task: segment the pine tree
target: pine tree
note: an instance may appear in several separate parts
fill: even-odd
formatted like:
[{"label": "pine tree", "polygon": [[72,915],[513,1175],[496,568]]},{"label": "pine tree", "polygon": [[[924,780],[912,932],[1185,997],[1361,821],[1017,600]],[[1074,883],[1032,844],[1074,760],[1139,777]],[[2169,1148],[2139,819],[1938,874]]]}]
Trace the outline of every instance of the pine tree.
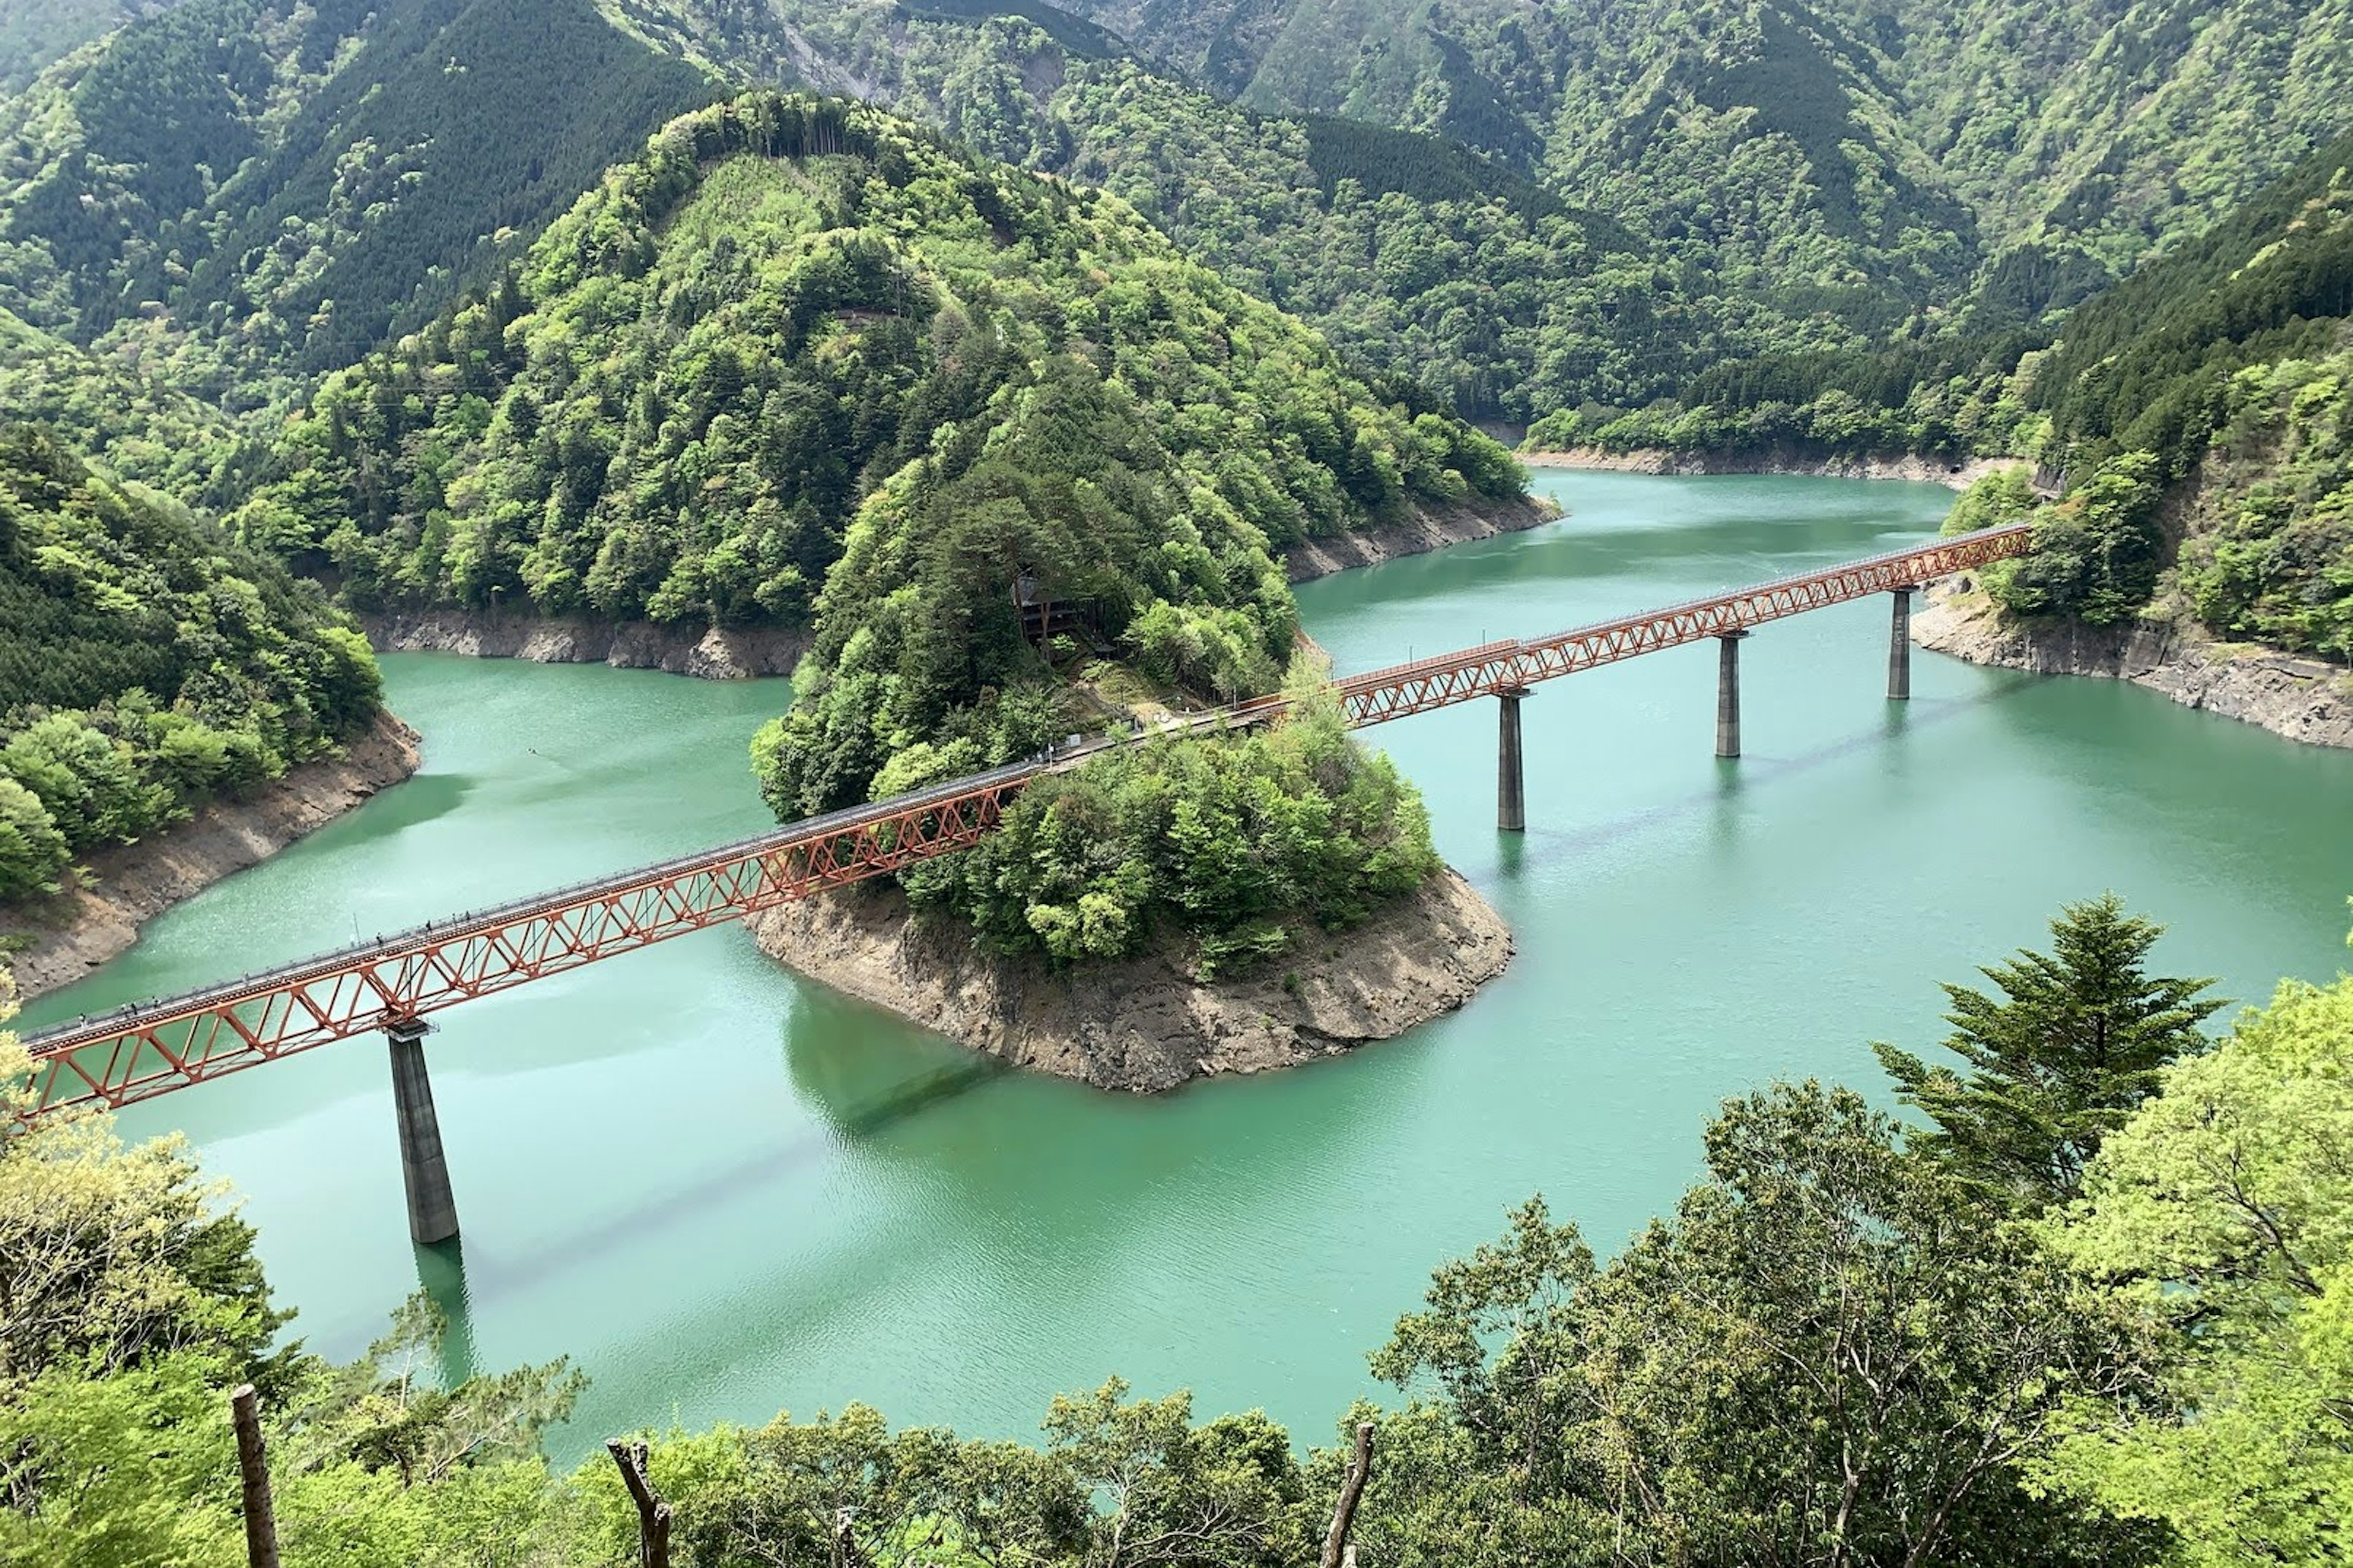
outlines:
[{"label": "pine tree", "polygon": [[2209,1048],[2197,1026],[2226,1004],[2202,995],[2211,979],[2151,977],[2143,963],[2164,927],[2126,912],[2121,900],[2112,894],[2065,908],[2051,924],[2054,949],[2049,955],[2021,949],[2014,961],[1980,970],[2000,994],[1948,984],[1955,1031],[1944,1045],[1965,1063],[1965,1069],[1925,1061],[1883,1042],[1873,1047],[1904,1099],[1933,1123],[1912,1135],[1910,1145],[2027,1208],[2063,1203],[2076,1194],[2084,1167],[2106,1136],[2157,1089],[2168,1063]]}]

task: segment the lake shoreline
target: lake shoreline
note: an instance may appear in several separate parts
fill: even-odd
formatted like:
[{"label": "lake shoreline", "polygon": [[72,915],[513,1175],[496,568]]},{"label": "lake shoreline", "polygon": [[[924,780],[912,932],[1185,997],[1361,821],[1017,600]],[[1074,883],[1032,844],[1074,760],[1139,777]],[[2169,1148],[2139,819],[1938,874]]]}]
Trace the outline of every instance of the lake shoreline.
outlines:
[{"label": "lake shoreline", "polygon": [[2253,645],[2222,644],[2203,633],[2186,616],[2147,618],[2126,627],[2096,627],[2068,621],[2027,622],[2003,616],[1967,574],[1930,586],[1924,607],[1911,618],[1911,637],[1919,646],[1976,664],[2042,673],[2123,679],[2169,697],[2179,704],[2252,724],[2293,742],[2323,747],[2353,748],[2353,671]]},{"label": "lake shoreline", "polygon": [[43,900],[0,908],[0,936],[30,940],[7,958],[21,995],[30,999],[80,980],[132,946],[145,922],[239,870],[255,865],[418,771],[422,737],[386,709],[338,754],[301,763],[245,801],[216,800],[197,808],[190,819],[139,842],[100,848],[80,863],[88,877]]},{"label": "lake shoreline", "polygon": [[1594,447],[1518,453],[1521,462],[1535,467],[1661,476],[1704,476],[1725,475],[1810,477],[1937,483],[1959,491],[1989,472],[2027,464],[2027,459],[2016,458],[1973,458],[1960,460],[1917,454],[1853,458],[1817,458],[1779,450],[1758,454],[1686,453],[1660,448],[1642,448],[1622,453]]}]

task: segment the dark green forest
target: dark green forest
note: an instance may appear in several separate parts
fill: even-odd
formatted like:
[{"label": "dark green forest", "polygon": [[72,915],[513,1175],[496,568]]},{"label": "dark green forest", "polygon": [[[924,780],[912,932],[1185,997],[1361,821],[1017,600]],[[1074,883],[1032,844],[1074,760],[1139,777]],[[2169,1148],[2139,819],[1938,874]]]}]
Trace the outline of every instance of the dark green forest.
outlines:
[{"label": "dark green forest", "polygon": [[315,590],[164,501],[132,492],[92,470],[48,435],[0,423],[0,903],[53,889],[75,857],[103,845],[130,842],[179,820],[212,795],[248,792],[365,728],[381,705],[376,664],[364,638],[340,623]]},{"label": "dark green forest", "polygon": [[[1297,1568],[1344,1537],[1366,1563],[1459,1568],[2003,1563],[2008,1568],[2326,1563],[2353,1494],[2353,1457],[2337,1405],[2348,1384],[2346,1274],[2353,1197],[2340,1158],[2353,1111],[2340,1058],[2353,1029],[2353,983],[2288,984],[2215,1040],[2202,1027],[2221,1005],[2205,981],[2150,970],[2158,928],[2106,898],[2063,910],[2050,940],[1947,988],[1951,1034],[1921,1050],[1880,1047],[1906,1106],[1901,1121],[1836,1086],[1778,1083],[1727,1101],[1703,1134],[1703,1168],[1680,1202],[1606,1259],[1536,1196],[1513,1211],[1496,1240],[1434,1269],[1426,1297],[1368,1358],[1388,1395],[1335,1413],[1331,1443],[1306,1448],[1261,1412],[1198,1416],[1188,1395],[1107,1385],[1054,1400],[1029,1441],[892,1426],[863,1405],[746,1426],[643,1433],[677,1567]],[[285,1562],[586,1568],[638,1563],[638,1515],[604,1456],[558,1476],[540,1446],[582,1387],[565,1364],[451,1374],[442,1313],[420,1294],[362,1360],[339,1366],[285,1343],[248,1226],[217,1211],[195,1165],[170,1142],[123,1147],[102,1119],[0,1125],[0,1252],[23,1287],[0,1295],[0,1553],[30,1568],[159,1563],[227,1568],[244,1560],[227,1389],[258,1388]],[[1331,1528],[1360,1425],[1369,1442],[1368,1482],[1337,1537]]]}]

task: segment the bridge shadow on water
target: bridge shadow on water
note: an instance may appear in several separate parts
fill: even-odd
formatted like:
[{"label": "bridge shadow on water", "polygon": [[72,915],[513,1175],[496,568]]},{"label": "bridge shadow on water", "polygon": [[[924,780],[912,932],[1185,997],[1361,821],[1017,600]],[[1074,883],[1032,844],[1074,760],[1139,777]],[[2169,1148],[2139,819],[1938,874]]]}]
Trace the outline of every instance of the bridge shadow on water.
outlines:
[{"label": "bridge shadow on water", "polygon": [[929,1111],[945,1106],[1017,1070],[999,1058],[977,1054],[908,1077],[902,1060],[880,1066],[860,1052],[809,1053],[796,1047],[801,1005],[797,1000],[784,1026],[788,1069],[803,1100],[820,1119],[828,1135],[797,1137],[705,1173],[691,1183],[648,1195],[617,1188],[598,1224],[564,1236],[559,1245],[467,1267],[461,1239],[416,1249],[420,1286],[450,1320],[452,1331],[443,1353],[451,1365],[474,1365],[470,1311],[478,1300],[539,1286],[599,1258],[638,1250],[684,1215],[741,1200],[794,1172],[839,1157],[844,1145],[875,1141]]},{"label": "bridge shadow on water", "polygon": [[[1906,702],[1889,702],[1881,724],[1804,751],[1784,755],[1746,755],[1738,759],[1719,759],[1715,784],[1581,829],[1546,829],[1532,826],[1525,834],[1502,835],[1497,871],[1508,880],[1526,867],[1567,854],[1615,843],[1705,809],[1724,813],[1747,793],[1878,749],[1909,733],[1957,720],[1971,712],[2014,698],[2043,683],[2047,677],[2004,670],[1983,690],[1962,698],[1914,698]],[[1539,847],[1532,851],[1527,841],[1535,840]]]}]

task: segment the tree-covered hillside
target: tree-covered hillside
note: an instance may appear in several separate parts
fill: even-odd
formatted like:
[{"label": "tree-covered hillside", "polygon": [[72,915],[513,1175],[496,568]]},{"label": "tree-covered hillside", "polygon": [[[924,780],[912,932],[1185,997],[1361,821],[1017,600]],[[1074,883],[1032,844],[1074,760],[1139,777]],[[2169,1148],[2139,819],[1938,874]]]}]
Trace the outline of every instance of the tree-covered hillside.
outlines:
[{"label": "tree-covered hillside", "polygon": [[0,95],[20,89],[52,60],[129,21],[166,8],[176,0],[12,0],[0,13]]},{"label": "tree-covered hillside", "polygon": [[357,359],[391,330],[427,319],[479,272],[508,230],[534,231],[665,120],[712,95],[703,73],[615,28],[589,0],[543,0],[527,7],[464,0],[192,0],[61,64],[0,108],[0,303],[40,329],[128,358],[234,411],[285,397],[306,375]]},{"label": "tree-covered hillside", "polygon": [[[640,161],[608,176],[484,294],[325,384],[284,436],[281,473],[237,514],[245,536],[332,579],[353,605],[441,601],[701,623],[806,623],[860,507],[928,510],[962,488],[1061,472],[1058,522],[1092,561],[1141,527],[1154,580],[1251,596],[1271,549],[1415,506],[1519,492],[1516,472],[1499,448],[1451,416],[1382,400],[1316,336],[1190,262],[1118,200],[994,165],[891,117],[836,102],[755,95],[671,124]],[[1198,558],[1160,536],[1177,514],[1201,532]],[[1115,601],[1127,587],[1090,578],[1083,596]]]},{"label": "tree-covered hillside", "polygon": [[0,903],[50,888],[76,856],[106,844],[131,841],[179,819],[215,793],[246,791],[358,731],[375,718],[381,700],[376,667],[363,637],[340,624],[315,591],[172,507],[95,473],[53,438],[18,425],[0,424]]},{"label": "tree-covered hillside", "polygon": [[1071,6],[1243,104],[1263,110],[1334,112],[1455,137],[1539,171],[1564,198],[1631,224],[1692,264],[1731,268],[1736,291],[1770,308],[1803,311],[1804,300],[1774,289],[1815,289],[1842,326],[1871,331],[1977,293],[2029,320],[2199,230],[2344,128],[2353,85],[2353,23],[2340,8],[2152,0],[2053,8],[2020,0],[1803,5],[1770,0],[1651,0],[1567,8],[1515,0],[1071,0]]},{"label": "tree-covered hillside", "polygon": [[1535,181],[1452,142],[1335,119],[1262,117],[1177,81],[1106,44],[1099,32],[1044,6],[818,6],[796,1],[748,8],[722,0],[668,0],[658,28],[640,13],[637,25],[665,47],[743,76],[867,98],[939,129],[989,155],[1113,192],[1233,283],[1302,316],[1370,368],[1413,379],[1470,416],[1523,421],[1567,399],[1643,401],[1672,389],[1698,359],[1758,347],[1768,339],[1732,331],[1728,313],[1683,297],[1681,277],[1653,263],[1650,245],[1598,215],[1575,209]]}]

